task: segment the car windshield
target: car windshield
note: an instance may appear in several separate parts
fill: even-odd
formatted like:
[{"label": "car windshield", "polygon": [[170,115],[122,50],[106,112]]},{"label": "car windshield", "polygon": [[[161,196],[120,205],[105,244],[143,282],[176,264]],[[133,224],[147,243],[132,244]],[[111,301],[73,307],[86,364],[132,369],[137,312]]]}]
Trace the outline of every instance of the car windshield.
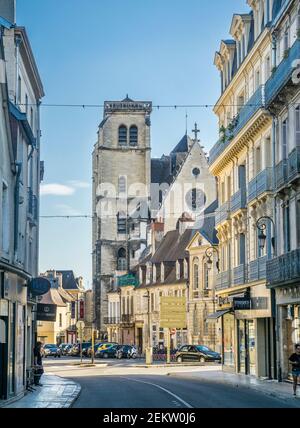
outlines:
[{"label": "car windshield", "polygon": [[48,344],[49,345],[45,345],[44,348],[47,349],[52,348],[56,348],[56,345]]},{"label": "car windshield", "polygon": [[197,346],[196,348],[201,352],[213,352],[211,349],[205,346]]}]

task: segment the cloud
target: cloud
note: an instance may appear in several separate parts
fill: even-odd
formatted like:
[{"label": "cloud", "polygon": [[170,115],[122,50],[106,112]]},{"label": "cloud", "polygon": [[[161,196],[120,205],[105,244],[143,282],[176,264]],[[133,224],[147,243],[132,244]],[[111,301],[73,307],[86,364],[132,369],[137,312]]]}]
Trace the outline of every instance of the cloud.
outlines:
[{"label": "cloud", "polygon": [[41,185],[41,195],[44,196],[70,196],[74,194],[75,192],[75,188],[73,187],[60,184],[53,183],[51,184],[47,184]]},{"label": "cloud", "polygon": [[74,180],[67,182],[72,186],[79,189],[84,189],[92,187],[90,186],[92,185],[88,182],[81,181],[77,180]]}]

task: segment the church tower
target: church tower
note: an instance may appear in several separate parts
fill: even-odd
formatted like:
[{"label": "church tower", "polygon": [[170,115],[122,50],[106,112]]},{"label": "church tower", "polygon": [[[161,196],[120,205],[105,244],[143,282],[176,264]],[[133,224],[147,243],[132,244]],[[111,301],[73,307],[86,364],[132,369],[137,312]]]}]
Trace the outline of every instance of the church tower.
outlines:
[{"label": "church tower", "polygon": [[[148,203],[150,199],[151,171],[151,140],[150,135],[152,103],[143,101],[134,101],[127,96],[122,102],[106,101],[104,105],[104,118],[99,127],[98,138],[93,154],[93,280],[95,317],[98,329],[103,335],[107,331],[108,313],[107,293],[116,287],[118,277],[126,274],[137,264],[140,256],[146,247],[147,228],[148,218]],[[120,312],[115,314],[110,313],[110,317],[118,318]]]}]

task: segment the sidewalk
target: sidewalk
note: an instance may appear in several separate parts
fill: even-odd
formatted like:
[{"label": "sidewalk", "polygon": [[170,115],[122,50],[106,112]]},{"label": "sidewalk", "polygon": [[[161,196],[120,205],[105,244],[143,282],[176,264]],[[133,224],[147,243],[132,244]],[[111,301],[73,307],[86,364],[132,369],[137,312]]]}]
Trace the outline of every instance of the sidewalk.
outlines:
[{"label": "sidewalk", "polygon": [[[221,370],[199,371],[188,374],[188,376],[199,380],[222,383],[237,387],[245,387],[285,401],[289,401],[293,400],[298,403],[300,408],[300,385],[298,388],[298,394],[297,398],[293,397],[292,384],[287,382],[280,383],[274,380],[261,380],[253,377],[225,372]],[[187,376],[187,374],[182,373],[175,374],[169,372],[168,376],[176,377]]]},{"label": "sidewalk", "polygon": [[72,381],[55,376],[44,374],[41,380],[43,387],[33,387],[37,390],[32,393],[27,393],[25,397],[16,402],[5,407],[6,408],[70,408],[74,402],[78,397],[81,391],[80,385]]}]

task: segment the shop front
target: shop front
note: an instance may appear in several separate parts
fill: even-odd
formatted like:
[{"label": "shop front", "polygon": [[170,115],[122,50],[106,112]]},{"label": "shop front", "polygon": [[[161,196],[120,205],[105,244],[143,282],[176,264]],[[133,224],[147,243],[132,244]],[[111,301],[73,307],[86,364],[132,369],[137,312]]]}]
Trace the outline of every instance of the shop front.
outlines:
[{"label": "shop front", "polygon": [[291,367],[289,363],[289,358],[295,351],[295,345],[300,343],[300,285],[295,285],[290,287],[280,288],[276,289],[277,314],[278,318],[279,344],[279,367],[281,380],[285,380],[291,378]]},{"label": "shop front", "polygon": [[253,287],[229,293],[223,293],[218,296],[218,311],[207,318],[209,322],[216,322],[222,319],[222,345],[223,367],[226,370],[252,376],[268,378],[274,378],[276,374],[274,328],[275,323],[272,317],[271,299],[271,295],[264,285],[253,286]]}]

